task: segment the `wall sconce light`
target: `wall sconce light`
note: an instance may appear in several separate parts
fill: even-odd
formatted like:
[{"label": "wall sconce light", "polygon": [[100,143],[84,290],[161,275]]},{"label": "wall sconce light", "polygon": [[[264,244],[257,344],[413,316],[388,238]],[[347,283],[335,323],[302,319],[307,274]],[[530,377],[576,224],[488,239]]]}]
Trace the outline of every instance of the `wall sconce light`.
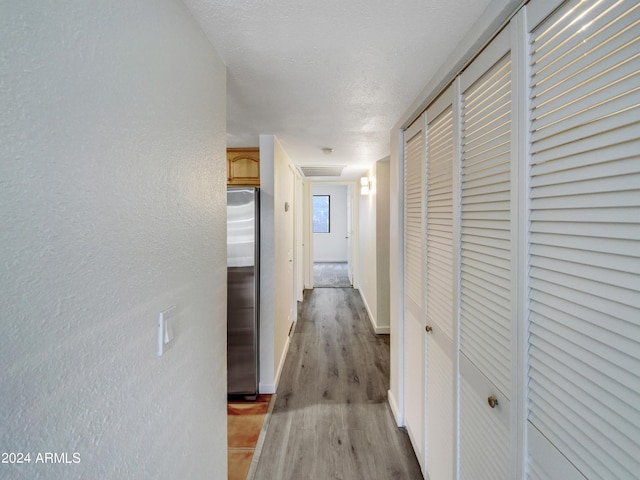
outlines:
[{"label": "wall sconce light", "polygon": [[370,191],[371,186],[371,182],[369,178],[370,177],[362,177],[360,178],[361,190],[361,195],[368,195]]}]

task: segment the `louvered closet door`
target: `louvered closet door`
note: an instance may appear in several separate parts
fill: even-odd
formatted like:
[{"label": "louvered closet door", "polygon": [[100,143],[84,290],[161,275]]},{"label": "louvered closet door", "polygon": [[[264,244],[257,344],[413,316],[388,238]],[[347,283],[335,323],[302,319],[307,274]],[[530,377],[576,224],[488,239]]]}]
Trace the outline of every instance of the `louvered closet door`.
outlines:
[{"label": "louvered closet door", "polygon": [[[510,40],[508,29],[503,31],[461,75],[462,109],[461,222],[460,333],[460,396],[460,443],[461,479],[509,479],[511,448],[509,418],[509,405],[511,394],[511,323],[512,319],[511,304],[511,160],[511,65],[509,51]],[[489,396],[499,401],[492,409],[489,405]]]},{"label": "louvered closet door", "polygon": [[[529,470],[531,479],[553,478],[637,479],[640,474],[640,55],[640,4],[636,1],[570,1],[539,26],[531,25],[531,218],[529,424],[530,463]],[[527,13],[531,21],[547,16],[537,8]]]},{"label": "louvered closet door", "polygon": [[420,465],[424,469],[424,418],[425,378],[425,359],[424,268],[424,244],[425,234],[423,184],[423,167],[425,158],[424,121],[421,117],[405,133],[405,153],[404,164],[405,168],[404,199],[405,210],[404,227],[404,320],[405,332],[404,336],[405,358],[405,419],[406,427]]},{"label": "louvered closet door", "polygon": [[427,110],[427,247],[427,323],[431,329],[427,336],[427,363],[426,440],[427,460],[426,469],[430,480],[449,480],[453,478],[455,446],[454,439],[454,415],[453,334],[454,330],[453,285],[453,175],[454,139],[452,101],[452,89],[448,88]]}]

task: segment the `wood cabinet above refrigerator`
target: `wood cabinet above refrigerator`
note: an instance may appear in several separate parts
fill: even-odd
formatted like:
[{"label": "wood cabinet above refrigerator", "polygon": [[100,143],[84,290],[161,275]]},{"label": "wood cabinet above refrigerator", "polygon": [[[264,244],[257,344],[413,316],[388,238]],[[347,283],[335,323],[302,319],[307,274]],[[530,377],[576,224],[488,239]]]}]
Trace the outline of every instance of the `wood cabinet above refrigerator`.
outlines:
[{"label": "wood cabinet above refrigerator", "polygon": [[251,186],[260,187],[260,181],[259,148],[227,148],[227,184],[237,186]]}]

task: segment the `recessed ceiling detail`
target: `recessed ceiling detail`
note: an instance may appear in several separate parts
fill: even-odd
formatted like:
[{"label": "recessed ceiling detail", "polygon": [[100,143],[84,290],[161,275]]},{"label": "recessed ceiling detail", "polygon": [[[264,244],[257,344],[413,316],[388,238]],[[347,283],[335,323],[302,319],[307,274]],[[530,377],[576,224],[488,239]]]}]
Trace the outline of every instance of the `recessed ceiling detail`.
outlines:
[{"label": "recessed ceiling detail", "polygon": [[340,165],[336,166],[300,166],[300,168],[305,177],[341,176],[342,172],[345,167],[344,165]]}]

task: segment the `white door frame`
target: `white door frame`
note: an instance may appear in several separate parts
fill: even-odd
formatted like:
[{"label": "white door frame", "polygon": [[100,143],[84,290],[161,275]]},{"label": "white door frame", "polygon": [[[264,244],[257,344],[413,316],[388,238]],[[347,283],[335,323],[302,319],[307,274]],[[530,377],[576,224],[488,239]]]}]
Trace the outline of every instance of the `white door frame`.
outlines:
[{"label": "white door frame", "polygon": [[351,273],[353,288],[359,289],[358,277],[359,241],[359,220],[358,216],[359,208],[359,191],[355,181],[349,182],[321,182],[303,181],[303,226],[304,230],[303,234],[304,242],[303,246],[304,268],[304,289],[314,289],[313,274],[313,240],[312,207],[313,189],[315,185],[329,186],[338,185],[342,185],[347,186],[347,194],[350,200],[351,212],[350,218],[351,224],[346,226],[349,233],[348,257],[348,267]]}]

